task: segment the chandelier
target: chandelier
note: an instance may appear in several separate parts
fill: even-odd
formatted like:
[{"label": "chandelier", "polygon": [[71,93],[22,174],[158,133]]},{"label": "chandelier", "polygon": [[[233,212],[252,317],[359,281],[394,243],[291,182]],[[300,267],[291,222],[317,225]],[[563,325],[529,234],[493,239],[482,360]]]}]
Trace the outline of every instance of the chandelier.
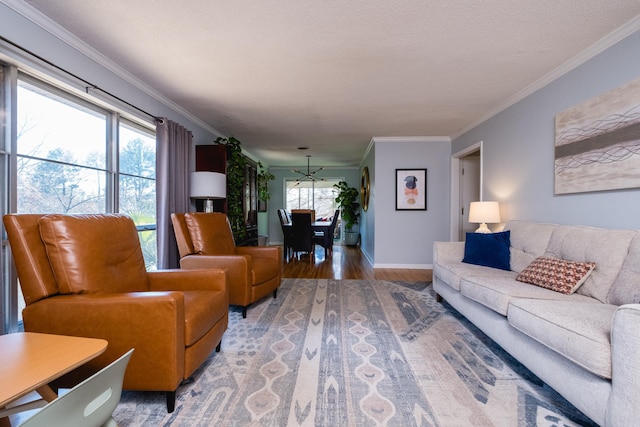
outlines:
[{"label": "chandelier", "polygon": [[307,169],[306,173],[297,169],[290,170],[303,176],[296,180],[296,185],[303,181],[311,181],[313,182],[317,180],[324,181],[325,179],[320,177],[316,177],[315,174],[320,171],[324,169],[324,167],[321,167],[311,173],[310,168],[310,161],[311,155],[307,155]]}]

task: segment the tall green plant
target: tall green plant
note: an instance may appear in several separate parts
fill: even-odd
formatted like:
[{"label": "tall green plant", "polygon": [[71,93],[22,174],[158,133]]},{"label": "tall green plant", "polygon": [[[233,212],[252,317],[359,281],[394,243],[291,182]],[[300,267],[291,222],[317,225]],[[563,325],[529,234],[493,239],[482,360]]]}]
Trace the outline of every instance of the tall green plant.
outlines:
[{"label": "tall green plant", "polygon": [[215,142],[226,146],[227,160],[227,170],[226,174],[227,184],[227,214],[235,240],[237,241],[245,238],[246,233],[246,229],[243,206],[243,199],[246,159],[242,152],[241,142],[232,136],[228,138],[218,137]]},{"label": "tall green plant", "polygon": [[359,210],[360,205],[357,201],[359,194],[358,190],[355,188],[350,188],[345,181],[341,181],[337,184],[334,184],[334,188],[338,189],[338,195],[335,199],[340,208],[342,219],[345,223],[345,229],[347,232],[351,232],[354,225],[358,224]]}]

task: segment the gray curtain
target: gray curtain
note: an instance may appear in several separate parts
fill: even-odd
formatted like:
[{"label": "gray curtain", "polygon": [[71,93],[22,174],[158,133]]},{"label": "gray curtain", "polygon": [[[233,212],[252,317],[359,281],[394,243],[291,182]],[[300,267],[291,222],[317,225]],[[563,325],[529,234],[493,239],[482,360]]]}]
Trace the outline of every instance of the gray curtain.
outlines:
[{"label": "gray curtain", "polygon": [[189,192],[188,188],[190,157],[193,136],[191,132],[177,123],[164,118],[157,121],[156,134],[156,178],[158,269],[179,268],[179,255],[171,221],[171,213],[183,213],[189,210]]}]

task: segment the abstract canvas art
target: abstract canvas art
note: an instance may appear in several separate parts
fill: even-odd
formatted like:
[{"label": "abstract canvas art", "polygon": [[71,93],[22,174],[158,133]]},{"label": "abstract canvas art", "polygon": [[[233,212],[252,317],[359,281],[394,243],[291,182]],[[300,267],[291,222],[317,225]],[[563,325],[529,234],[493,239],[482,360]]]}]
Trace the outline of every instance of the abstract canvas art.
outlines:
[{"label": "abstract canvas art", "polygon": [[640,187],[640,78],[573,107],[556,115],[555,126],[555,194],[561,194],[633,188]]}]

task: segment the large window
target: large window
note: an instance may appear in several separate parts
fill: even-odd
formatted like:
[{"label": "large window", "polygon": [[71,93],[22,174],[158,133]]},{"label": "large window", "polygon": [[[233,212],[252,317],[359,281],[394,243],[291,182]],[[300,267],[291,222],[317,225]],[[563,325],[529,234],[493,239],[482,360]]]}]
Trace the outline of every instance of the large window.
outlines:
[{"label": "large window", "polygon": [[334,214],[337,207],[335,200],[337,196],[337,190],[332,186],[338,183],[341,179],[326,179],[322,181],[308,181],[286,180],[285,185],[286,196],[285,196],[286,210],[291,211],[291,209],[314,209],[316,212],[316,220],[331,218]]},{"label": "large window", "polygon": [[147,268],[154,269],[157,263],[155,228],[156,221],[155,188],[155,133],[151,130],[34,79],[26,77],[18,79],[17,102],[17,213],[85,213],[122,212],[132,217],[139,231]]},{"label": "large window", "polygon": [[132,217],[138,228],[139,234],[147,269],[157,269],[156,219],[156,184],[155,180],[156,152],[155,135],[149,131],[128,122],[121,122],[119,128],[119,185],[118,189],[119,211]]},{"label": "large window", "polygon": [[108,211],[107,186],[107,113],[78,102],[73,102],[49,89],[21,79],[18,84],[17,101],[17,213],[94,213]]},{"label": "large window", "polygon": [[[155,160],[156,152],[155,131],[153,126],[132,116],[124,117],[116,111],[88,101],[33,77],[12,72],[13,82],[0,86],[15,95],[0,97],[12,105],[1,109],[5,112],[16,111],[15,117],[0,113],[0,120],[15,124],[16,137],[13,143],[0,138],[0,183],[3,187],[4,212],[31,213],[91,213],[120,212],[132,217],[137,227],[147,268],[155,269],[157,265]],[[24,303],[15,277],[3,273],[0,300],[3,304],[4,331],[17,328]],[[7,257],[2,257],[4,273],[11,271]],[[16,180],[7,180],[12,175]]]}]

